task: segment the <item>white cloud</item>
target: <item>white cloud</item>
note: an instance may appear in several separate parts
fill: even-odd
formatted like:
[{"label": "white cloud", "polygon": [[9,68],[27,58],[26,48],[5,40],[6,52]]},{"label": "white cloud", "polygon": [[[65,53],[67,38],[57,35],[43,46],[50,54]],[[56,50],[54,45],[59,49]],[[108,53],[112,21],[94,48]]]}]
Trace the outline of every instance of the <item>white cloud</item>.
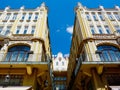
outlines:
[{"label": "white cloud", "polygon": [[66,29],[67,32],[71,34],[73,33],[73,24],[72,26],[68,26]]}]

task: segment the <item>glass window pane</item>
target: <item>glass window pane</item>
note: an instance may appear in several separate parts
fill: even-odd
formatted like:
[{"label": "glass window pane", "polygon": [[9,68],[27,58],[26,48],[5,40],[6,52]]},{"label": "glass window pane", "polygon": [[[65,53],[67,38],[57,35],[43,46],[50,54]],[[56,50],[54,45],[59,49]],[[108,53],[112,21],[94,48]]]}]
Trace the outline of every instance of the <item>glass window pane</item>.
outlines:
[{"label": "glass window pane", "polygon": [[7,57],[6,55],[6,61],[10,61],[8,60],[13,61],[27,61],[29,55],[28,54],[28,53],[30,49],[30,47],[26,46],[13,46],[15,47],[10,47],[12,48],[8,49]]},{"label": "glass window pane", "polygon": [[110,30],[108,26],[105,26],[105,27],[107,34],[110,34]]},{"label": "glass window pane", "polygon": [[102,45],[104,46],[99,46],[97,47],[98,51],[102,52],[100,53],[99,54],[102,62],[103,61],[119,61],[120,57],[120,53],[119,49],[113,46],[108,46],[110,45],[106,46]]},{"label": "glass window pane", "polygon": [[0,34],[2,32],[3,28],[3,26],[0,26]]},{"label": "glass window pane", "polygon": [[100,26],[98,26],[99,33],[102,34],[103,34],[102,29],[102,27]]},{"label": "glass window pane", "polygon": [[25,54],[24,51],[20,51],[18,55],[17,61],[23,61],[24,55]]},{"label": "glass window pane", "polygon": [[95,34],[95,30],[93,26],[90,26],[90,27],[92,34]]},{"label": "glass window pane", "polygon": [[14,53],[13,51],[10,59],[10,61],[16,61],[17,60],[18,52],[16,50]]}]

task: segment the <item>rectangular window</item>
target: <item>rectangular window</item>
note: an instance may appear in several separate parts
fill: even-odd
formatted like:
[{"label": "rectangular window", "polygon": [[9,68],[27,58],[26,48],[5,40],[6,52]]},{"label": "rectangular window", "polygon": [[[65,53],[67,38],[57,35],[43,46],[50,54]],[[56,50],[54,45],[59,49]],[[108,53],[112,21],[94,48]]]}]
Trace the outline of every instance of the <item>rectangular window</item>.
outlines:
[{"label": "rectangular window", "polygon": [[22,34],[26,34],[28,29],[28,26],[25,26],[24,29],[24,33]]},{"label": "rectangular window", "polygon": [[102,34],[103,34],[102,27],[100,26],[98,26],[99,33]]},{"label": "rectangular window", "polygon": [[107,34],[110,34],[111,33],[109,28],[110,27],[106,26],[105,27]]},{"label": "rectangular window", "polygon": [[120,16],[116,13],[116,14],[113,15],[115,16],[117,20],[120,20]]},{"label": "rectangular window", "polygon": [[22,26],[17,26],[16,34],[19,34],[21,27]]},{"label": "rectangular window", "polygon": [[102,20],[104,20],[103,15],[99,14],[98,17],[99,15],[100,20],[104,21]]},{"label": "rectangular window", "polygon": [[26,19],[25,18],[25,15],[27,14],[23,14],[22,16],[22,20]]},{"label": "rectangular window", "polygon": [[7,30],[6,30],[4,35],[8,35],[10,32],[11,26],[7,26]]},{"label": "rectangular window", "polygon": [[95,34],[95,31],[94,26],[90,26],[91,32],[93,34]]},{"label": "rectangular window", "polygon": [[34,34],[35,30],[35,26],[32,26],[32,29],[31,34]]},{"label": "rectangular window", "polygon": [[87,12],[86,16],[87,20],[91,20],[90,16]]},{"label": "rectangular window", "polygon": [[95,14],[92,14],[93,18],[95,21],[98,20]]},{"label": "rectangular window", "polygon": [[118,34],[119,33],[120,35],[120,28],[117,24],[115,27],[115,28]]},{"label": "rectangular window", "polygon": [[3,26],[0,26],[0,34],[2,32],[3,28]]},{"label": "rectangular window", "polygon": [[28,19],[29,20],[31,20],[32,14],[30,12]]},{"label": "rectangular window", "polygon": [[111,14],[107,14],[109,19],[112,20],[114,20],[113,16]]},{"label": "rectangular window", "polygon": [[35,20],[39,19],[38,18],[38,13],[36,13],[35,16]]},{"label": "rectangular window", "polygon": [[17,18],[17,14],[14,14],[12,18],[12,20],[15,20]]},{"label": "rectangular window", "polygon": [[5,20],[8,20],[9,19],[11,14],[7,14],[5,18]]}]

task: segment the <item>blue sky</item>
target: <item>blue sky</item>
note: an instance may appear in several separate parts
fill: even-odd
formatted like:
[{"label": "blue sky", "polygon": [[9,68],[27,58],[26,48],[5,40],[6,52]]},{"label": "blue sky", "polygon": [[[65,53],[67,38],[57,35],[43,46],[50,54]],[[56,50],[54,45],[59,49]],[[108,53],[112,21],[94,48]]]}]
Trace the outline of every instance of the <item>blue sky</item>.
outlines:
[{"label": "blue sky", "polygon": [[75,15],[74,9],[77,4],[77,2],[81,2],[82,4],[83,5],[89,8],[98,8],[100,4],[101,5],[102,5],[106,8],[114,8],[115,4],[116,5],[120,6],[120,0],[0,0],[0,9],[4,9],[7,6],[9,6],[14,9],[16,8],[18,9],[22,6],[24,5],[26,9],[27,8],[33,8],[33,9],[38,7],[43,2],[45,2],[49,10],[48,14],[48,18],[50,33],[50,37],[52,50],[52,54],[57,54],[58,52],[62,52],[64,54],[68,54],[70,50],[71,43],[72,31],[72,27],[74,23],[74,19]]}]

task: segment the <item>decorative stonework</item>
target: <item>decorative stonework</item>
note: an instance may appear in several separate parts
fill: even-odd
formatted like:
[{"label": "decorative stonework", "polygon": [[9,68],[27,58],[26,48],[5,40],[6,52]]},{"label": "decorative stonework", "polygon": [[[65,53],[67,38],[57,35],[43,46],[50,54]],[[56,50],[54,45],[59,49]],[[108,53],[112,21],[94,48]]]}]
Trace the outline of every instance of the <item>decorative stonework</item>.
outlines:
[{"label": "decorative stonework", "polygon": [[118,45],[117,44],[116,40],[95,40],[95,43],[96,45],[108,43],[114,44]]},{"label": "decorative stonework", "polygon": [[32,42],[28,41],[10,41],[9,44],[9,46],[14,45],[22,44],[26,44],[27,46],[27,44],[31,46],[32,44]]},{"label": "decorative stonework", "polygon": [[18,35],[20,36],[11,36],[10,39],[11,40],[24,41],[28,41],[32,39],[34,37],[32,35],[28,36],[24,36]]},{"label": "decorative stonework", "polygon": [[103,40],[107,40],[110,39],[108,40],[116,39],[115,35],[113,34],[96,34],[92,36],[94,37],[92,38],[101,40],[105,39]]}]

